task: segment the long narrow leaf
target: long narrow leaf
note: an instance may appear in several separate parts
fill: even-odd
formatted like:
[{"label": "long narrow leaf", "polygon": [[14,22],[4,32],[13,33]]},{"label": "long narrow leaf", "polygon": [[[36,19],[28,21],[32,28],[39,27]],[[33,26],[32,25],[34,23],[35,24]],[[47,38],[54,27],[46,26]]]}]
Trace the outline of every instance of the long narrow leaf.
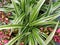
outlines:
[{"label": "long narrow leaf", "polygon": [[14,20],[13,24],[18,24],[20,22],[22,22],[20,21],[24,18],[25,14],[23,13],[15,20]]},{"label": "long narrow leaf", "polygon": [[23,33],[25,34],[18,35],[12,39],[6,44],[4,45],[13,45],[16,41],[20,39],[20,40],[24,37],[22,36],[26,36],[30,34],[29,32],[27,33]]},{"label": "long narrow leaf", "polygon": [[[45,15],[46,16],[50,15],[52,8],[52,2],[51,0],[47,11]],[[43,14],[43,16],[44,16],[44,15]]]},{"label": "long narrow leaf", "polygon": [[31,22],[35,19],[37,15],[36,15],[39,11],[41,7],[45,1],[46,0],[39,0],[39,1],[36,6],[33,10],[30,15],[29,21]]},{"label": "long narrow leaf", "polygon": [[19,9],[17,5],[14,1],[15,0],[12,0],[12,4],[13,3],[16,15],[20,15],[20,13]]},{"label": "long narrow leaf", "polygon": [[0,30],[3,29],[7,29],[18,28],[22,28],[24,26],[17,24],[12,24],[8,25],[4,25],[0,26]]},{"label": "long narrow leaf", "polygon": [[34,45],[34,40],[31,33],[29,36],[29,45]]},{"label": "long narrow leaf", "polygon": [[30,25],[31,26],[40,25],[44,23],[55,19],[60,16],[60,14],[54,14],[56,15],[52,15],[42,18],[32,22]]},{"label": "long narrow leaf", "polygon": [[21,0],[21,8],[24,12],[25,10],[25,0]]},{"label": "long narrow leaf", "polygon": [[60,2],[56,2],[53,6],[52,10],[51,11],[52,14],[56,9],[60,7]]},{"label": "long narrow leaf", "polygon": [[33,31],[33,34],[39,44],[40,45],[45,45],[45,43],[42,38],[41,38],[36,30],[39,30],[35,28],[36,29],[31,30]]},{"label": "long narrow leaf", "polygon": [[53,32],[49,35],[45,41],[45,44],[47,45],[52,39],[57,29],[59,22],[58,22],[55,27]]},{"label": "long narrow leaf", "polygon": [[[46,22],[42,23],[44,24],[39,24],[42,25],[54,25],[58,22],[54,21],[50,21]],[[60,26],[60,23],[59,24]]]}]

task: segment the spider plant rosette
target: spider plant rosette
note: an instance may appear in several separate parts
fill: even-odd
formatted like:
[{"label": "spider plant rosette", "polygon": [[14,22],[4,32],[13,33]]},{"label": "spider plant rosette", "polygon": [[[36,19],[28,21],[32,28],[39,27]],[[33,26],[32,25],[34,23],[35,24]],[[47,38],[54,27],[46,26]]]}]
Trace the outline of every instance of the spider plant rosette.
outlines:
[{"label": "spider plant rosette", "polygon": [[[10,29],[11,31],[11,35],[12,33],[13,32],[17,30],[18,31],[12,39],[7,43],[4,45],[23,45],[21,44],[26,45],[52,45],[50,44],[54,45],[54,41],[52,39],[57,29],[59,23],[60,26],[59,21],[55,21],[56,18],[60,16],[60,15],[59,11],[58,13],[55,12],[58,7],[59,9],[60,3],[57,3],[57,2],[53,4],[50,0],[50,2],[48,6],[46,6],[44,2],[46,1],[44,0],[11,0],[12,3],[8,5],[8,4],[2,7],[4,8],[1,8],[1,11],[10,12],[8,11],[12,12],[12,16],[8,18],[12,18],[10,19],[10,23],[6,25],[2,25],[0,26],[0,30],[6,29]],[[43,33],[42,34],[40,30],[41,29],[37,28],[42,26],[53,26],[54,28],[52,32],[51,32],[49,36],[47,34]],[[45,12],[42,13],[40,12],[41,10]]]}]

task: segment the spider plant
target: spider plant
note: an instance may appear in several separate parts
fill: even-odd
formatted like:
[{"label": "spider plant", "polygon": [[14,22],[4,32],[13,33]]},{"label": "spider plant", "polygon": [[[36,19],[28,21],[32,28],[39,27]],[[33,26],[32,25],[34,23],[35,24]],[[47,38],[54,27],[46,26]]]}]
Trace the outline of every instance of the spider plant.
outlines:
[{"label": "spider plant", "polygon": [[[8,10],[7,11],[9,11],[9,9],[10,9],[11,12],[11,9],[14,9],[12,10],[12,14],[13,16],[12,17],[13,17],[13,20],[11,20],[12,22],[9,24],[8,25],[1,25],[0,28],[2,30],[2,29],[11,29],[11,32],[12,32],[16,29],[18,30],[18,32],[16,35],[13,39],[12,39],[6,44],[5,45],[13,45],[14,43],[16,43],[16,45],[20,45],[21,42],[24,42],[24,45],[50,45],[50,41],[51,41],[55,33],[56,30],[58,26],[58,24],[60,25],[59,23],[59,21],[56,21],[54,19],[55,19],[60,16],[60,13],[58,12],[58,13],[54,13],[54,11],[60,6],[60,3],[53,4],[52,1],[50,1],[49,5],[46,11],[46,9],[44,13],[40,13],[40,10],[44,8],[42,8],[45,3],[44,4],[45,0],[16,0],[15,2],[14,0],[11,0],[12,2],[13,7],[9,8],[9,6],[6,7],[5,6],[3,7],[5,10],[2,11],[6,11],[6,9],[5,8],[8,8]],[[39,28],[38,28],[39,26],[49,26],[49,25],[55,26],[54,31],[49,36],[44,33],[41,33],[41,31],[39,30]],[[2,8],[1,8],[2,9]],[[55,25],[56,25],[56,26]]]}]

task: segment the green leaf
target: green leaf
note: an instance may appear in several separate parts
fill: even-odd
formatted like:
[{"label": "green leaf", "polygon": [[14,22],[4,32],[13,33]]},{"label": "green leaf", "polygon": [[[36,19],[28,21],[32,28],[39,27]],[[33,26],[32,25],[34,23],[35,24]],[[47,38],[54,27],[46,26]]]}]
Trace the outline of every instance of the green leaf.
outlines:
[{"label": "green leaf", "polygon": [[31,33],[28,37],[30,38],[28,38],[29,40],[29,45],[34,45],[34,38],[33,38]]},{"label": "green leaf", "polygon": [[14,20],[13,24],[18,24],[20,22],[22,22],[20,21],[24,18],[25,14],[23,12],[18,18]]},{"label": "green leaf", "polygon": [[[50,3],[45,15],[46,16],[50,15],[52,8],[52,1],[50,1]],[[43,14],[43,16],[44,16],[44,15]]]},{"label": "green leaf", "polygon": [[12,4],[13,3],[16,15],[20,15],[20,13],[19,9],[17,5],[14,1],[15,0],[12,0]]},{"label": "green leaf", "polygon": [[21,6],[21,8],[24,12],[25,10],[25,0],[21,0],[21,4],[20,2]]},{"label": "green leaf", "polygon": [[43,18],[43,17],[37,20],[32,22],[31,24],[30,22],[30,26],[40,25],[45,23],[46,22],[53,20],[60,16],[60,14],[56,14],[54,15],[50,15],[46,17]]},{"label": "green leaf", "polygon": [[59,22],[59,20],[55,27],[53,32],[46,38],[45,43],[47,45],[52,39],[57,29]]},{"label": "green leaf", "polygon": [[24,37],[22,36],[26,36],[30,34],[28,31],[27,33],[25,33],[18,35],[12,39],[6,44],[4,45],[13,45],[16,41],[20,39],[20,40]]},{"label": "green leaf", "polygon": [[40,32],[40,35],[45,38],[49,37],[48,36],[47,34],[43,33]]},{"label": "green leaf", "polygon": [[38,43],[35,38],[35,45],[38,45]]},{"label": "green leaf", "polygon": [[8,11],[4,8],[0,8],[0,11]]},{"label": "green leaf", "polygon": [[36,20],[34,19],[38,16],[36,14],[39,12],[41,7],[45,1],[46,0],[39,0],[39,1],[35,7],[32,11],[30,15],[29,21],[32,22],[34,20]]},{"label": "green leaf", "polygon": [[15,10],[12,8],[6,8],[2,7],[4,8],[0,8],[0,11],[9,12],[10,11],[11,12]]},{"label": "green leaf", "polygon": [[9,4],[2,6],[5,8],[10,8],[14,9],[14,8],[13,4]]},{"label": "green leaf", "polygon": [[56,9],[60,7],[60,2],[56,2],[56,4],[55,2],[52,9],[51,12],[52,14]]},{"label": "green leaf", "polygon": [[8,29],[17,28],[22,28],[24,26],[17,24],[12,24],[8,25],[4,25],[0,26],[0,30],[4,29]]},{"label": "green leaf", "polygon": [[33,31],[33,34],[35,38],[39,44],[40,45],[45,45],[45,43],[41,37],[40,38],[39,34],[37,30],[39,29],[35,28],[31,31]]},{"label": "green leaf", "polygon": [[[58,22],[54,21],[50,21],[46,22],[42,23],[44,24],[39,24],[42,25],[54,25]],[[60,26],[60,23],[59,24]]]}]

